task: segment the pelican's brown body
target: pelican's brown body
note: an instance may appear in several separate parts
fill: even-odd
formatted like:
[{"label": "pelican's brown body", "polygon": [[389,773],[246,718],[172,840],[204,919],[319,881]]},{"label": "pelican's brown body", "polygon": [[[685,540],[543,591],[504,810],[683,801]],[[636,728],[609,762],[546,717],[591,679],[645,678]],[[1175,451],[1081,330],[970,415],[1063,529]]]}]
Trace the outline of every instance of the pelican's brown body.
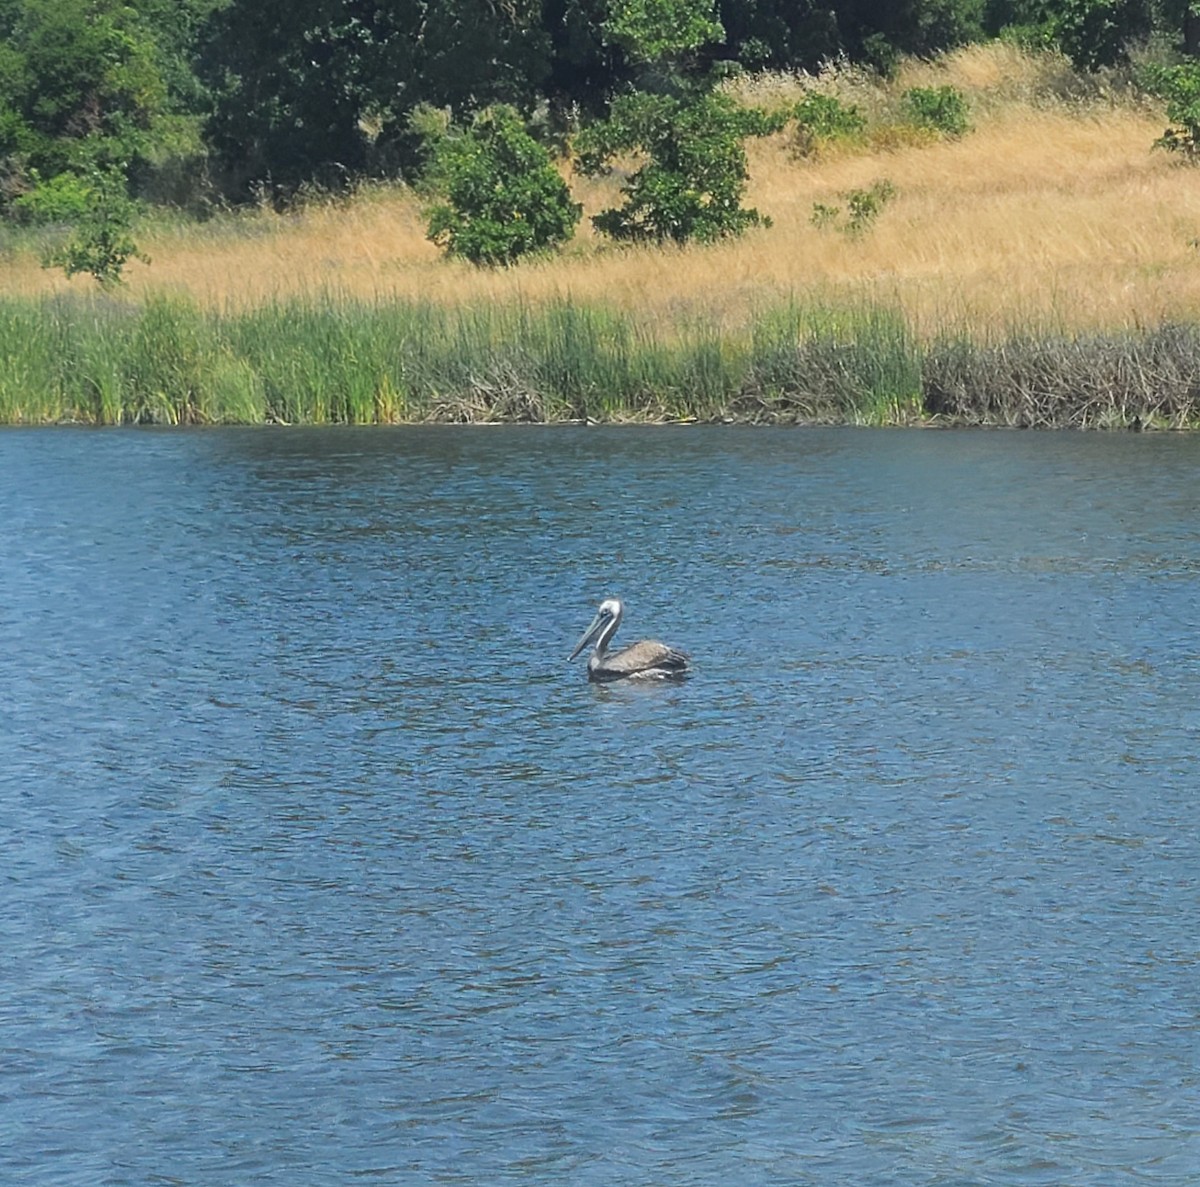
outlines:
[{"label": "pelican's brown body", "polygon": [[680,679],[688,674],[690,657],[685,653],[653,640],[642,640],[611,654],[607,653],[607,646],[620,624],[623,613],[622,603],[616,599],[607,599],[601,603],[596,616],[577,644],[569,659],[573,660],[594,639],[594,649],[588,661],[589,680],[608,681],[630,679]]}]

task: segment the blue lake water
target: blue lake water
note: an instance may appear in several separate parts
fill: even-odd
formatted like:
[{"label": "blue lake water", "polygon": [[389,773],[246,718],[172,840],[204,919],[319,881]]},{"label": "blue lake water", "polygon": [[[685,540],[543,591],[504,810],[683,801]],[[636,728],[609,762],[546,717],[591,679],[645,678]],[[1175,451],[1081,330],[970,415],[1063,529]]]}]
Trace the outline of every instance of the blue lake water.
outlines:
[{"label": "blue lake water", "polygon": [[[1194,1185],[1200,1171],[1200,437],[848,430],[511,428],[366,430],[6,431],[0,445],[0,1183],[51,1185],[579,1184],[584,1185]],[[593,686],[566,657],[603,596],[626,600],[621,642],[652,635],[692,652],[696,673],[685,685]]]}]

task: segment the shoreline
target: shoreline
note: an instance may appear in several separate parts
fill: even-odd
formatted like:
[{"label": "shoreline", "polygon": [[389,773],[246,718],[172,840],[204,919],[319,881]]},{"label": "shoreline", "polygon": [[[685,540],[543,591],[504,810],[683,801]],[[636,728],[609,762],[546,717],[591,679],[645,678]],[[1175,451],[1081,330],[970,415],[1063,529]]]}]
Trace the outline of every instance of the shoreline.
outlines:
[{"label": "shoreline", "polygon": [[240,311],[213,312],[187,300],[156,297],[139,304],[111,296],[0,299],[0,425],[443,424],[732,424],[1189,430],[1200,426],[1200,322],[1171,322],[1105,333],[1017,332],[976,341],[960,329],[922,338],[899,309],[882,304],[829,305],[789,300],[766,306],[741,330],[688,320],[649,326],[632,313],[571,301],[450,308],[405,301],[286,301]]}]

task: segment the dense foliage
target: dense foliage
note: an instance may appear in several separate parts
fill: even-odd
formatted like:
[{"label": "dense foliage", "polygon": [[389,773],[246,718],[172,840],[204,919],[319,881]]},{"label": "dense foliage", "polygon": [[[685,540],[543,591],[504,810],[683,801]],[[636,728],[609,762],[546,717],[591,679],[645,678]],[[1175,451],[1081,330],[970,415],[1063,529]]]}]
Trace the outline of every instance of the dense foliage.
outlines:
[{"label": "dense foliage", "polygon": [[1200,62],[1191,61],[1184,64],[1171,67],[1161,67],[1147,72],[1146,81],[1149,87],[1167,100],[1167,116],[1171,123],[1156,145],[1194,160],[1200,155]]},{"label": "dense foliage", "polygon": [[569,189],[554,167],[549,152],[528,135],[518,113],[507,105],[498,105],[479,113],[468,130],[443,137],[435,149],[430,179],[447,197],[432,209],[429,224],[429,239],[476,264],[503,265],[531,252],[556,246],[572,238],[582,208],[571,200]]},{"label": "dense foliage", "polygon": [[938,87],[909,89],[905,95],[905,104],[915,124],[951,137],[964,135],[970,128],[967,102],[964,96],[954,87],[945,85]]},{"label": "dense foliage", "polygon": [[592,219],[598,230],[616,239],[687,242],[692,239],[705,242],[738,234],[763,220],[757,211],[740,205],[749,172],[742,141],[750,135],[765,135],[780,124],[758,110],[743,108],[723,94],[711,92],[693,97],[637,93],[617,98],[609,118],[584,130],[577,139],[578,168],[587,175],[605,171],[613,159],[634,152],[646,160],[622,187],[625,205],[604,211]]},{"label": "dense foliage", "polygon": [[81,184],[80,213],[76,216],[74,231],[68,240],[48,254],[46,264],[63,268],[67,276],[88,272],[103,288],[119,283],[125,265],[131,257],[149,262],[147,257],[139,251],[132,237],[132,226],[137,206],[128,196],[123,175],[115,167],[103,170],[96,169]]},{"label": "dense foliage", "polygon": [[[446,109],[459,124],[495,104],[511,104],[550,138],[609,115],[633,92],[684,104],[686,95],[706,95],[714,79],[737,69],[810,69],[839,56],[887,71],[901,53],[930,54],[978,38],[1003,34],[1061,47],[1082,68],[1118,63],[1131,45],[1154,34],[1164,58],[1200,52],[1200,4],[1193,0],[303,0],[279,6],[254,0],[0,0],[0,218],[31,222],[80,218],[89,204],[88,176],[115,169],[138,197],[196,207],[206,200],[288,199],[304,186],[342,187],[363,176],[415,177],[423,161],[410,116],[422,104]],[[680,106],[672,120],[689,120]]]},{"label": "dense foliage", "polygon": [[800,155],[807,156],[818,152],[824,144],[840,140],[851,140],[863,134],[867,126],[866,117],[853,105],[844,103],[833,96],[812,92],[796,105],[792,113],[797,129],[797,150]]},{"label": "dense foliage", "polygon": [[[70,181],[97,169],[118,168],[129,180],[143,181],[157,168],[201,153],[200,114],[205,98],[190,64],[202,22],[214,0],[141,0],[135,5],[116,0],[0,0],[0,215],[34,220],[43,212],[57,214],[74,192],[79,208],[86,204],[83,189]],[[45,186],[52,191],[43,207],[33,195]]]}]

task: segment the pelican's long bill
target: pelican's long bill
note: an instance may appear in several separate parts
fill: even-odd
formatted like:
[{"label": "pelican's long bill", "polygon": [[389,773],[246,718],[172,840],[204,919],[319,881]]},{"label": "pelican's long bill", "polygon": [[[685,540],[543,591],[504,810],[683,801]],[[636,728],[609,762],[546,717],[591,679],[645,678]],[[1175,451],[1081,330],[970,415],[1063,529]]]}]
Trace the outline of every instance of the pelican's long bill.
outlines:
[{"label": "pelican's long bill", "polygon": [[574,649],[568,658],[568,662],[573,661],[593,639],[607,620],[607,616],[598,612],[579,640]]}]

